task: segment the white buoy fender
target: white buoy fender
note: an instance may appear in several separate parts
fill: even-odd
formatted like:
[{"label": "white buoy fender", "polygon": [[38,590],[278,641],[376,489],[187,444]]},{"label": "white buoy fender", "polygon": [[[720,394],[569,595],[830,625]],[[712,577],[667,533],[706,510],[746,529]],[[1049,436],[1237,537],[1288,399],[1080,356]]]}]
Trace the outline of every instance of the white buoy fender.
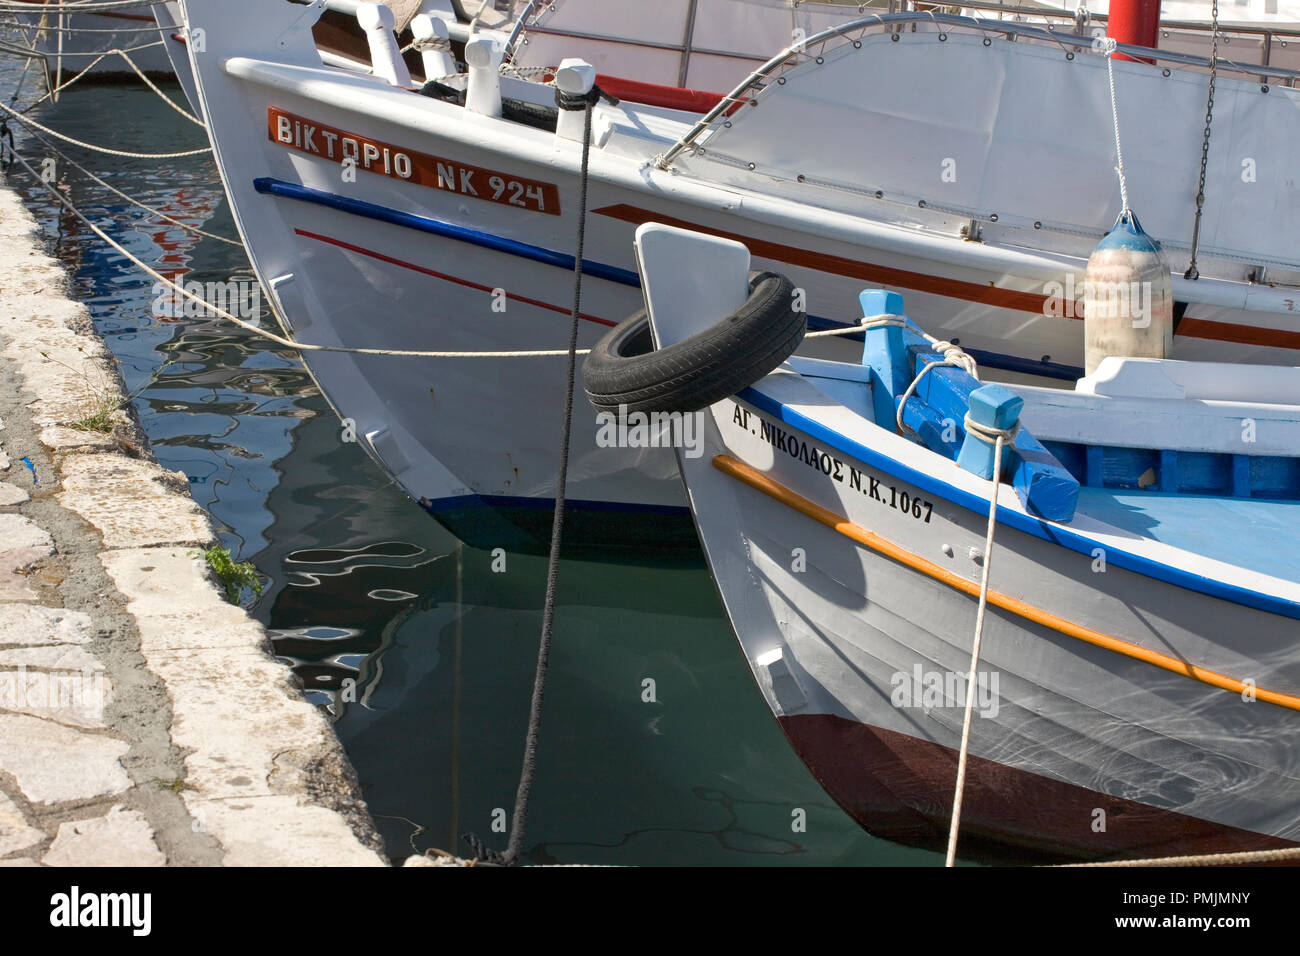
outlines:
[{"label": "white buoy fender", "polygon": [[1098,243],[1089,260],[1084,283],[1085,315],[1085,372],[1090,375],[1107,356],[1139,358],[1169,358],[1172,353],[1173,331],[1173,299],[1170,272],[1158,242],[1147,235],[1130,209],[1121,214],[1112,230]]}]

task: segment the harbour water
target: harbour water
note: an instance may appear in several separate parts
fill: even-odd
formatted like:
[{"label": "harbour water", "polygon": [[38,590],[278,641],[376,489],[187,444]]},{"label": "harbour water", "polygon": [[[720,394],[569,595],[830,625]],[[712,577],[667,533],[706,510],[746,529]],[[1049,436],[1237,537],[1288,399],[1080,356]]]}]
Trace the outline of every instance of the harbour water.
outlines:
[{"label": "harbour water", "polygon": [[[390,484],[345,432],[293,354],[217,319],[161,308],[154,282],[59,209],[44,189],[15,168],[9,181],[24,193],[116,358],[160,464],[187,474],[194,498],[211,513],[231,554],[255,563],[267,586],[253,607],[314,702],[330,713],[393,858],[433,848],[464,851],[463,832],[500,848],[506,837],[493,829],[513,805],[537,645],[546,560],[465,548]],[[835,806],[793,754],[755,687],[702,564],[653,567],[566,560],[561,569],[555,638],[526,852],[532,862],[732,865],[874,864],[935,865],[940,856],[871,838]],[[56,158],[54,179],[76,205],[134,254],[175,280],[248,291],[255,287],[242,248],[190,234],[134,207]],[[132,151],[170,151],[201,147],[205,135],[143,88],[84,87],[31,115],[69,136]],[[187,223],[230,238],[236,234],[211,159],[140,160],[74,151],[73,158],[122,191]],[[43,145],[15,130],[20,152],[37,167],[50,156]],[[13,89],[15,63],[0,66],[4,89]]]}]

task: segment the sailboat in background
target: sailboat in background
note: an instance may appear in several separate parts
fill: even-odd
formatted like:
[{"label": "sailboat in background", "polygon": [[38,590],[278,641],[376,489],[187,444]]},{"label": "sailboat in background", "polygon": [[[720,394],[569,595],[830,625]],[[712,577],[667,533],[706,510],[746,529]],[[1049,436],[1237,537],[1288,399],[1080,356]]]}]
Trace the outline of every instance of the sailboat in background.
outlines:
[{"label": "sailboat in background", "polygon": [[172,73],[171,65],[156,28],[152,3],[134,7],[112,4],[111,8],[95,13],[92,2],[85,4],[88,10],[66,10],[57,5],[45,10],[45,0],[12,0],[32,10],[6,13],[4,22],[32,54],[44,62],[54,88],[83,74],[98,81],[136,80],[137,73],[117,51],[123,52],[140,71],[152,76],[164,77]]}]

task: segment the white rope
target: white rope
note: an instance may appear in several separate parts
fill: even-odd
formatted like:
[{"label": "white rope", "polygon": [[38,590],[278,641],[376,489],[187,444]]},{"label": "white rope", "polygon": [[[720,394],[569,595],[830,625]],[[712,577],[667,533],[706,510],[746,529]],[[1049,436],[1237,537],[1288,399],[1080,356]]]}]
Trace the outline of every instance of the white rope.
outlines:
[{"label": "white rope", "polygon": [[[120,35],[125,34],[146,34],[157,37],[159,30],[157,25],[138,27],[122,27],[100,28],[77,26],[67,27],[46,25],[28,27],[40,33],[95,34]],[[10,25],[22,30],[20,23],[15,22]]]},{"label": "white rope", "polygon": [[973,719],[973,707],[989,586],[990,569],[992,561],[999,491],[1001,486],[1001,462],[1004,442],[1014,441],[1016,426],[1009,430],[996,429],[975,425],[967,414],[966,427],[983,438],[992,437],[994,443],[993,484],[985,543],[979,601],[969,671],[967,678],[965,707],[952,814],[950,825],[945,867],[954,867],[962,808],[969,751],[970,732]]},{"label": "white rope", "polygon": [[165,213],[138,200],[113,186],[82,165],[78,163],[37,133],[30,134],[61,160],[103,188],[152,215],[191,233],[226,244],[242,247],[241,242],[207,231],[174,218]]},{"label": "white rope", "polygon": [[952,343],[925,336],[935,350],[943,354],[943,359],[927,363],[917,374],[904,393],[896,411],[896,431],[901,435],[904,430],[903,416],[907,402],[912,396],[927,373],[937,367],[954,367],[965,371],[978,381],[978,368],[974,360],[958,346]]},{"label": "white rope", "polygon": [[100,62],[107,57],[107,52],[98,56],[79,72],[75,74],[69,79],[58,86],[50,89],[37,100],[25,107],[23,113],[39,105],[47,99],[56,99],[59,93],[76,83]]},{"label": "white rope", "polygon": [[904,316],[883,314],[870,317],[863,317],[857,324],[842,328],[806,333],[804,339],[839,336],[858,333],[875,328],[892,327],[908,329],[924,338],[935,352],[942,354],[942,359],[925,365],[911,382],[898,405],[896,417],[896,429],[900,435],[905,428],[902,419],[907,400],[914,394],[921,381],[933,367],[955,367],[965,371],[978,381],[979,377],[978,366],[975,360],[954,343],[934,338],[909,322]]},{"label": "white rope", "polygon": [[859,325],[853,325],[841,328],[835,328],[805,333],[804,339],[810,339],[826,337],[834,337],[859,333],[863,331],[863,326]]},{"label": "white rope", "polygon": [[158,87],[149,78],[128,55],[125,51],[119,50],[108,51],[118,54],[145,84],[165,103],[186,119],[199,126],[206,128],[202,120],[193,115],[173,101]]},{"label": "white rope", "polygon": [[166,0],[69,0],[59,3],[43,3],[39,5],[31,3],[7,2],[0,1],[0,11],[31,13],[54,11],[86,12],[93,13],[103,10],[137,7],[149,7],[166,2]]},{"label": "white rope", "polygon": [[1290,862],[1300,860],[1300,846],[1275,849],[1137,859],[1057,864],[1056,867],[1111,868],[1169,866],[1227,866],[1257,863]]},{"label": "white rope", "polygon": [[211,151],[211,146],[195,150],[166,153],[145,153],[110,149],[81,141],[58,132],[42,125],[0,101],[0,108],[20,122],[62,141],[81,148],[119,157],[145,159],[166,159],[187,157],[205,154]]},{"label": "white rope", "polygon": [[[970,667],[967,677],[965,707],[957,776],[945,866],[954,866],[964,790],[977,675],[986,609],[1001,476],[1002,451],[1004,443],[1013,443],[1020,427],[1018,422],[1009,429],[992,428],[973,421],[968,412],[964,422],[966,432],[994,445],[993,484],[985,543],[982,575]],[[902,315],[885,315],[862,318],[858,328],[865,329],[888,327],[909,328],[920,333],[935,351],[944,355],[941,360],[928,363],[918,372],[899,402],[896,417],[897,430],[901,434],[904,428],[902,417],[907,402],[926,374],[936,367],[957,367],[979,380],[976,361],[953,343],[936,339],[911,325]]]},{"label": "white rope", "polygon": [[1020,429],[1019,421],[1007,429],[1002,429],[983,425],[973,420],[969,412],[964,417],[963,426],[966,432],[990,445],[999,440],[1004,440],[1009,443],[1013,443]]},{"label": "white rope", "polygon": [[1113,57],[1117,47],[1117,41],[1112,37],[1104,37],[1102,41],[1102,49],[1106,57],[1107,64],[1117,162],[1115,169],[1118,175],[1122,202],[1121,215],[1129,214],[1130,210],[1127,191],[1123,159],[1113,66]]},{"label": "white rope", "polygon": [[[100,54],[68,80],[57,87],[50,90],[23,110],[24,114],[47,99],[56,98],[58,94],[88,75],[95,66],[107,57],[114,54],[120,56],[144,83],[169,106],[188,120],[202,127],[206,128],[203,122],[185,110],[168,97],[162,90],[153,83],[124,50],[114,49]],[[145,49],[145,46],[133,49]]]},{"label": "white rope", "polygon": [[[316,345],[300,343],[268,331],[235,316],[215,306],[164,276],[130,252],[87,218],[61,191],[43,180],[33,167],[21,156],[15,155],[15,160],[66,209],[118,253],[140,268],[144,273],[182,297],[202,305],[210,315],[224,319],[249,332],[292,350],[400,357],[441,358],[511,358],[534,357],[566,357],[571,354],[569,349],[500,351],[461,351],[405,350]],[[579,349],[576,354],[588,354],[591,349]]]}]

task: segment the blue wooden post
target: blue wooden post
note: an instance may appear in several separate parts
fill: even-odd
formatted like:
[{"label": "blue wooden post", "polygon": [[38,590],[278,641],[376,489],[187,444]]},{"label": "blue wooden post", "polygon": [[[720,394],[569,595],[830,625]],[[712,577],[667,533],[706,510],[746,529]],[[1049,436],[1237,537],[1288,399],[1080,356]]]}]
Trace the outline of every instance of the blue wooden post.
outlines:
[{"label": "blue wooden post", "polygon": [[[866,330],[864,336],[863,364],[872,370],[873,411],[878,425],[893,431],[896,414],[896,399],[905,392],[912,379],[902,328],[895,326],[884,326]],[[897,293],[871,288],[860,293],[860,303],[864,317],[891,315],[905,316],[903,297]]]},{"label": "blue wooden post", "polygon": [[1178,452],[1174,450],[1162,449],[1159,453],[1159,491],[1163,493],[1176,494],[1179,489],[1179,471]]},{"label": "blue wooden post", "polygon": [[[992,384],[980,387],[971,392],[969,398],[970,419],[976,423],[989,428],[1008,429],[1017,423],[1025,401],[1002,386]],[[957,460],[959,466],[965,470],[985,479],[992,479],[995,447],[988,441],[968,432]],[[1003,475],[1007,474],[1013,459],[1013,443],[1004,442],[1001,464]]]},{"label": "blue wooden post", "polygon": [[1232,484],[1231,493],[1234,497],[1247,498],[1251,497],[1251,458],[1245,455],[1233,455],[1232,462]]}]

